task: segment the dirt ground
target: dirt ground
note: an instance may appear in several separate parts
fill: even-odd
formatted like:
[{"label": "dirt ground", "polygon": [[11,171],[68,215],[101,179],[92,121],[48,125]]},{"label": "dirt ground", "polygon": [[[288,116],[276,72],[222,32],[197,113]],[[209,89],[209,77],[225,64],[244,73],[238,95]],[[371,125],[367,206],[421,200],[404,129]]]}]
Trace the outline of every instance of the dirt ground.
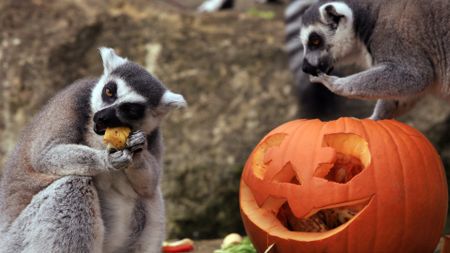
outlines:
[{"label": "dirt ground", "polygon": [[219,249],[222,242],[221,238],[217,240],[206,240],[196,241],[195,244],[195,248],[194,252],[197,253],[211,253],[215,251],[213,250]]}]

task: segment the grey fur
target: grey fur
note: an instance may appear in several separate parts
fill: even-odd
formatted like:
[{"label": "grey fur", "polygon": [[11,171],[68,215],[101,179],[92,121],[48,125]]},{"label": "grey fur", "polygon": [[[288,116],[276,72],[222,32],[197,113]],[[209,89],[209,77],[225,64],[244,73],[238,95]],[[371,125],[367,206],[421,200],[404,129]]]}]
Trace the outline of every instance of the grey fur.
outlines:
[{"label": "grey fur", "polygon": [[[350,8],[354,16],[353,25],[353,35],[345,36],[348,40],[353,40],[352,36],[357,43],[361,43],[370,55],[373,61],[373,66],[361,72],[341,78],[321,73],[316,77],[311,77],[312,81],[323,83],[329,89],[335,93],[347,97],[365,99],[379,99],[377,105],[371,118],[378,119],[395,117],[407,111],[426,93],[431,93],[446,99],[450,99],[450,34],[450,2],[446,0],[410,0],[392,1],[388,0],[370,1],[343,0],[338,2],[346,3]],[[319,26],[318,8],[333,1],[321,1],[305,13],[306,24]],[[335,45],[331,45],[328,50],[332,53]],[[334,59],[333,63],[338,64],[341,59]],[[329,36],[339,35],[331,32]],[[356,53],[351,50],[345,54]]]},{"label": "grey fur", "polygon": [[[14,151],[8,159],[0,185],[0,252],[159,252],[164,236],[164,206],[160,186],[163,147],[159,124],[172,102],[162,100],[163,94],[170,94],[169,98],[176,98],[177,107],[184,102],[181,96],[168,91],[160,82],[141,67],[118,56],[111,49],[101,48],[105,74],[99,79],[78,81],[56,95],[31,122],[24,131]],[[133,131],[127,141],[127,147],[123,150],[113,152],[107,150],[100,135],[95,134],[93,118],[95,113],[105,108],[114,109],[117,115],[121,104],[137,100],[144,99],[146,107],[143,118],[128,120],[123,110],[119,117],[120,122],[131,127]],[[113,104],[102,101],[101,91],[107,80],[123,82],[120,87],[126,91]],[[131,79],[138,81],[132,85],[125,82]]]},{"label": "grey fur", "polygon": [[103,234],[102,221],[100,217],[100,208],[98,204],[98,197],[91,178],[87,177],[69,176],[65,176],[55,181],[46,188],[38,193],[33,197],[31,202],[10,225],[7,233],[2,234],[0,252],[102,252],[102,240]]}]

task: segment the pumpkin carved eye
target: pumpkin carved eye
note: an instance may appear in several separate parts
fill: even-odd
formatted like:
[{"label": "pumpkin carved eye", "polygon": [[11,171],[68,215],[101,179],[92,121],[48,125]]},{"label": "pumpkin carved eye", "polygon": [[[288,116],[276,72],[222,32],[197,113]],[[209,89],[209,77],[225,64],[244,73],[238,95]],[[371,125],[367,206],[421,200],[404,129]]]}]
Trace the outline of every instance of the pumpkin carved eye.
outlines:
[{"label": "pumpkin carved eye", "polygon": [[324,179],[338,183],[347,183],[355,176],[360,173],[363,169],[369,165],[371,158],[368,144],[364,139],[357,135],[353,134],[341,133],[343,134],[337,134],[325,135],[323,139],[323,147],[330,147],[336,152],[335,161],[328,164],[319,164],[314,176],[324,178]]},{"label": "pumpkin carved eye", "polygon": [[255,152],[253,156],[253,162],[254,166],[253,168],[253,172],[257,178],[262,179],[263,179],[264,176],[267,170],[267,163],[271,162],[270,161],[264,160],[264,155],[265,157],[267,151],[272,148],[280,145],[286,135],[284,134],[277,134],[270,136],[264,141],[266,142],[261,143],[257,149],[255,149]]}]

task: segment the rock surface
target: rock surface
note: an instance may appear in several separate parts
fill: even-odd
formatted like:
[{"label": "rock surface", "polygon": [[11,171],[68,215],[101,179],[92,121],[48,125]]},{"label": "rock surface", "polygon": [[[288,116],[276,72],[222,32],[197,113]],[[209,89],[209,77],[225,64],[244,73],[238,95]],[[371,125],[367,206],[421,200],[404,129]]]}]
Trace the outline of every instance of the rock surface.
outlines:
[{"label": "rock surface", "polygon": [[[60,1],[25,0],[21,1],[8,0],[0,2],[0,78],[0,165],[14,145],[19,131],[48,98],[66,85],[81,77],[101,74],[101,64],[97,49],[100,45],[113,47],[122,55],[141,64],[154,73],[171,89],[184,95],[189,103],[189,109],[172,113],[163,126],[166,145],[165,168],[163,187],[167,205],[169,237],[214,238],[235,231],[242,232],[238,203],[238,187],[241,170],[247,156],[262,136],[277,125],[295,118],[297,110],[291,74],[287,66],[287,59],[283,51],[284,29],[281,12],[283,6],[255,7],[268,8],[275,13],[275,18],[269,20],[246,10],[253,7],[246,1],[238,11],[204,15],[198,15],[175,4],[184,1],[127,1],[121,0],[99,1],[90,0]],[[424,131],[440,148],[448,167],[450,159],[449,120],[449,106],[434,99],[428,99],[402,119]],[[182,3],[190,8],[199,1],[192,0]]]}]

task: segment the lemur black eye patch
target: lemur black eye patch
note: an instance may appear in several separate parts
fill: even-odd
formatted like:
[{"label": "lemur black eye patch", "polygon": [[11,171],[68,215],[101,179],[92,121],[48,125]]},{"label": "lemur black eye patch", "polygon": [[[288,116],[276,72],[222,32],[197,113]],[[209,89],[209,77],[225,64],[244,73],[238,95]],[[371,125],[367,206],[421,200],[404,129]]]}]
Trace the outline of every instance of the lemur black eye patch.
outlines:
[{"label": "lemur black eye patch", "polygon": [[315,32],[313,32],[309,35],[308,42],[308,48],[311,49],[318,49],[324,45],[322,36]]},{"label": "lemur black eye patch", "polygon": [[133,120],[137,120],[143,118],[145,114],[145,110],[146,108],[145,104],[137,103],[124,103],[119,106],[119,109],[122,115],[128,119]]},{"label": "lemur black eye patch", "polygon": [[110,103],[114,102],[117,98],[117,85],[115,82],[111,81],[104,86],[102,93],[102,100],[108,103]]}]

